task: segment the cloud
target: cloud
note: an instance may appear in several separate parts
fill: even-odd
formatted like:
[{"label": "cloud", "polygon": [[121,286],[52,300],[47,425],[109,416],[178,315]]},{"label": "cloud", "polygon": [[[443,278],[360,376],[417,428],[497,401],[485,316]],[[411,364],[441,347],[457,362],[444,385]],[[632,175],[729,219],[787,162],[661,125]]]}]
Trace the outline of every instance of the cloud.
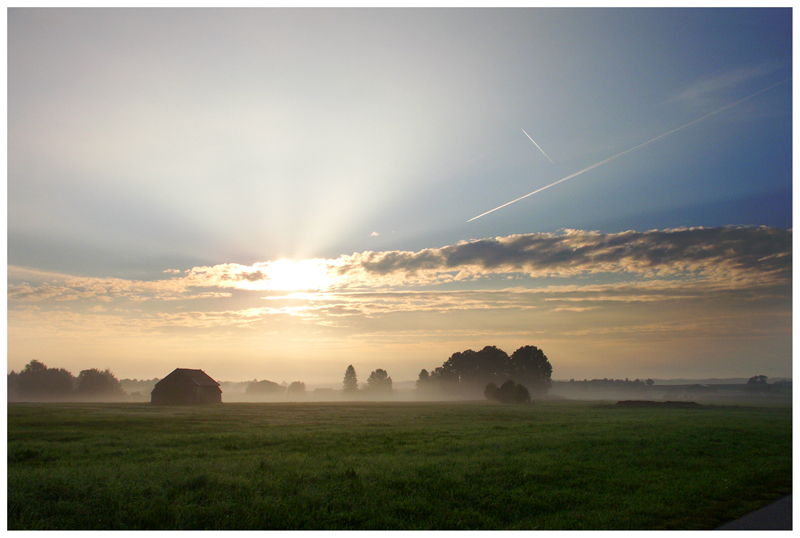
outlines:
[{"label": "cloud", "polygon": [[763,227],[730,227],[726,228],[683,228],[659,231],[636,232],[630,231],[613,234],[571,230],[556,234],[548,233],[517,235],[465,242],[445,247],[414,252],[401,251],[367,252],[340,257],[336,262],[340,286],[390,287],[404,285],[430,285],[457,280],[476,279],[493,275],[524,274],[531,277],[565,277],[599,273],[636,275],[647,278],[664,277],[689,277],[711,279],[746,279],[749,283],[759,279],[790,278],[792,231]]},{"label": "cloud", "polygon": [[[172,278],[167,280],[143,281],[112,278],[77,277],[66,275],[47,273],[49,281],[36,285],[26,281],[7,285],[7,298],[10,303],[26,302],[63,301],[89,300],[107,302],[117,299],[125,299],[138,302],[152,300],[168,301],[209,298],[231,297],[231,293],[215,291],[195,291],[184,278]],[[16,277],[28,278],[32,281],[42,273],[9,267],[9,278]]]},{"label": "cloud", "polygon": [[371,234],[372,237],[375,237],[381,235],[378,232],[374,231]]},{"label": "cloud", "polygon": [[459,282],[483,281],[496,288],[521,278],[562,278],[598,275],[622,275],[642,281],[660,281],[701,282],[706,289],[742,289],[791,281],[792,255],[792,230],[764,227],[730,227],[726,228],[685,228],[606,234],[570,229],[559,233],[536,233],[467,241],[443,247],[411,251],[360,252],[333,259],[263,262],[249,266],[232,263],[191,268],[184,276],[152,281],[79,277],[9,268],[9,278],[20,282],[7,285],[9,303],[88,300],[107,302],[117,299],[136,301],[168,301],[232,297],[229,291],[310,290],[341,293],[363,290],[398,290],[410,286],[428,287]]},{"label": "cloud", "polygon": [[[198,342],[224,342],[226,346],[271,346],[275,342],[327,342],[341,350],[353,344],[378,349],[418,349],[421,354],[435,349],[461,349],[473,342],[536,342],[542,345],[568,346],[624,349],[637,356],[651,345],[659,349],[693,349],[698,338],[708,338],[727,345],[735,340],[781,344],[791,338],[792,230],[738,227],[734,228],[688,228],[607,234],[577,230],[482,239],[417,251],[362,252],[327,260],[305,260],[306,264],[267,262],[252,265],[228,264],[193,268],[180,275],[152,281],[75,277],[9,267],[8,328],[10,345],[88,339],[119,347],[135,346],[144,341],[172,342],[182,339],[205,350]],[[299,267],[326,271],[333,284],[324,289],[299,293],[270,288],[278,267],[291,277]],[[203,303],[175,302],[203,298],[212,300]]]},{"label": "cloud", "polygon": [[746,66],[731,70],[701,77],[685,88],[676,96],[675,101],[684,102],[704,106],[728,90],[734,89],[748,82],[771,74],[780,69],[782,65],[776,62],[767,62],[762,64]]}]

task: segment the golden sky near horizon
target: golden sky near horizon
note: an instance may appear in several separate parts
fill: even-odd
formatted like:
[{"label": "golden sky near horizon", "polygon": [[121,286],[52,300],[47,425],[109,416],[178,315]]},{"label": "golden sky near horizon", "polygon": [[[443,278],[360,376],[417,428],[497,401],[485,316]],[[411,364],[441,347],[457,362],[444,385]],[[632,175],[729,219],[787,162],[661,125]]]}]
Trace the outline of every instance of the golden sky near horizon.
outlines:
[{"label": "golden sky near horizon", "polygon": [[537,345],[550,357],[556,378],[629,377],[670,377],[683,370],[700,377],[741,377],[762,369],[774,376],[792,375],[784,358],[791,348],[791,231],[763,228],[684,229],[606,234],[571,230],[563,233],[518,235],[419,251],[366,252],[333,259],[269,262],[248,266],[229,264],[164,271],[164,278],[150,281],[76,277],[9,267],[9,277],[22,283],[9,286],[9,354],[9,368],[19,370],[30,356],[44,358],[51,345],[71,352],[51,365],[80,370],[92,362],[103,368],[109,355],[130,357],[135,367],[115,366],[118,377],[156,377],[168,365],[201,367],[224,380],[268,379],[331,382],[351,363],[365,376],[376,368],[385,368],[399,380],[414,379],[419,370],[436,368],[454,352],[496,345],[510,353],[523,345]]}]

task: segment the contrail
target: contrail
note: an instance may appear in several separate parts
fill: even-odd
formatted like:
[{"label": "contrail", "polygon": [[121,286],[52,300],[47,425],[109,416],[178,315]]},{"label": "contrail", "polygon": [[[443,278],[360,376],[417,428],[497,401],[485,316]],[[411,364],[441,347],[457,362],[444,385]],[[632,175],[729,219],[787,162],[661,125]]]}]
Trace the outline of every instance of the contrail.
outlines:
[{"label": "contrail", "polygon": [[534,144],[543,154],[550,162],[554,164],[554,163],[539,145],[534,141],[530,135],[522,129],[522,131]]},{"label": "contrail", "polygon": [[665,133],[625,151],[604,160],[543,187],[523,196],[481,214],[467,221],[470,222],[514,203],[570,179],[582,174],[606,163],[676,132],[686,128],[707,118],[720,113],[790,80],[792,78],[788,78],[761,90],[753,94],[694,120],[682,126]]}]

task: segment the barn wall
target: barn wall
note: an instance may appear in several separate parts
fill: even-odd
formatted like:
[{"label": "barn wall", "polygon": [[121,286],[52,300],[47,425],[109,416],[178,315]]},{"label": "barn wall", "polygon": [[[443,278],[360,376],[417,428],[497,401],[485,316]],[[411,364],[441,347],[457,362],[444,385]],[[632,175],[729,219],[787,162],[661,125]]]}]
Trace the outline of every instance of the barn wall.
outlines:
[{"label": "barn wall", "polygon": [[210,387],[180,384],[175,384],[164,386],[156,386],[151,394],[151,403],[158,405],[186,405],[209,404],[221,403],[221,390],[217,387]]}]

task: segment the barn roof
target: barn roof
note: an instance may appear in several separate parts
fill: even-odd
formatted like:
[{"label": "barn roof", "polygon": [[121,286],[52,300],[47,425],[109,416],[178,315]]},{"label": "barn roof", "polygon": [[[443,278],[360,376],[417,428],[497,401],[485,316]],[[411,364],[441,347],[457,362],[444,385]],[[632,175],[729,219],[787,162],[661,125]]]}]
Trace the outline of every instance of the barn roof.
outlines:
[{"label": "barn roof", "polygon": [[200,369],[193,369],[177,368],[172,372],[156,384],[156,386],[160,385],[185,384],[204,386],[220,386],[217,382]]}]

